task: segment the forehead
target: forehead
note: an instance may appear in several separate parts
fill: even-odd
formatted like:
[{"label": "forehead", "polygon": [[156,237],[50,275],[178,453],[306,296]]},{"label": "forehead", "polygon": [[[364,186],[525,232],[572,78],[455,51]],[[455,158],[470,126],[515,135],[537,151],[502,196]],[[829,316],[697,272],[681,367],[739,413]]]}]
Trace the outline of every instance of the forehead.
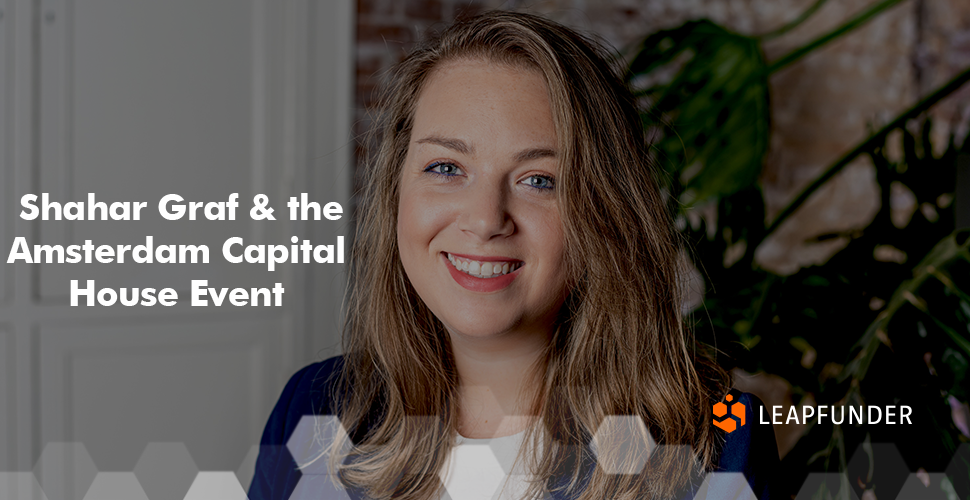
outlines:
[{"label": "forehead", "polygon": [[442,64],[431,73],[421,91],[416,104],[412,134],[412,140],[417,140],[421,134],[451,135],[456,134],[469,134],[461,140],[474,140],[476,135],[483,134],[509,139],[518,138],[525,141],[539,141],[555,146],[555,128],[546,82],[539,70],[526,67],[475,59],[460,59]]}]

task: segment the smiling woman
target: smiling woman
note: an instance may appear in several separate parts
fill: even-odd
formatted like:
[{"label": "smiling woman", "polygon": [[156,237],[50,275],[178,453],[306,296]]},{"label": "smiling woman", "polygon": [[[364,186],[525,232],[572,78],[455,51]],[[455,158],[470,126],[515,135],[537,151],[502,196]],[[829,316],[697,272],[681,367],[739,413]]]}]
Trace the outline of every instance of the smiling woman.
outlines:
[{"label": "smiling woman", "polygon": [[454,354],[459,357],[469,336],[479,341],[510,333],[521,342],[530,336],[537,353],[541,351],[567,293],[562,228],[554,185],[558,170],[556,155],[557,138],[545,84],[540,73],[481,60],[459,60],[442,65],[430,78],[417,103],[410,147],[403,166],[397,233],[402,264],[414,289],[450,334]]},{"label": "smiling woman", "polygon": [[[742,425],[728,434],[712,425],[711,408],[728,390],[728,377],[702,355],[681,320],[680,251],[656,180],[632,97],[597,44],[567,28],[533,15],[495,12],[455,24],[414,51],[398,68],[385,97],[380,150],[374,163],[365,167],[366,184],[351,261],[353,268],[343,356],[309,366],[291,378],[266,427],[250,498],[288,498],[291,493],[325,495],[296,470],[314,462],[291,454],[324,434],[297,432],[304,414],[335,414],[345,430],[325,446],[332,477],[355,498],[509,498],[690,498],[708,471],[744,472],[747,486],[760,498],[769,498],[768,481],[778,460],[770,426]],[[738,402],[756,413],[760,403],[744,394]]]}]

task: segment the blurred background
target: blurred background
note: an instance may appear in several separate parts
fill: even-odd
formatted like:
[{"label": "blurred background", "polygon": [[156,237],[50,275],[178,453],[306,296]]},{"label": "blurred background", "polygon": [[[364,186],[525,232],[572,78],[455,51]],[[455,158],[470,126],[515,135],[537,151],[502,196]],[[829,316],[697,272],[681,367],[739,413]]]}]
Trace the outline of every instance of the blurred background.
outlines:
[{"label": "blurred background", "polygon": [[[914,410],[913,426],[789,423],[775,426],[785,492],[803,498],[970,498],[970,462],[967,371],[970,354],[970,160],[970,3],[956,0],[709,0],[479,2],[447,1],[388,2],[375,0],[358,2],[356,134],[363,136],[370,125],[381,73],[403,55],[423,31],[490,8],[535,12],[584,30],[610,43],[637,94],[672,212],[689,250],[691,303],[686,305],[695,335],[712,346],[718,362],[734,374],[736,388],[755,393],[769,406],[807,406],[910,405]],[[358,163],[374,145],[359,140]]]},{"label": "blurred background", "polygon": [[[3,265],[0,274],[0,471],[34,471],[49,498],[81,498],[102,471],[133,472],[150,499],[189,490],[194,473],[161,481],[146,469],[232,471],[247,486],[261,428],[287,377],[304,364],[338,353],[340,306],[346,273],[343,265],[288,265],[272,273],[255,264],[225,264],[219,252],[226,237],[242,236],[250,243],[287,244],[292,234],[324,245],[351,234],[357,166],[367,161],[380,77],[424,35],[461,17],[496,8],[534,12],[601,37],[612,46],[638,96],[678,227],[690,250],[691,327],[698,337],[716,347],[717,361],[735,373],[736,386],[759,396],[768,405],[908,404],[914,408],[913,426],[776,425],[785,492],[819,498],[970,498],[970,433],[967,372],[970,361],[970,273],[967,232],[970,222],[970,3],[962,0],[632,0],[485,1],[419,0],[251,1],[1,0],[0,10],[0,246],[9,249],[16,235],[33,244],[139,244],[150,234],[159,242],[209,244],[213,257],[208,265]],[[90,191],[104,201],[148,201],[143,222],[29,222],[18,219],[20,195],[45,192],[60,202],[83,200]],[[183,300],[174,308],[68,307],[70,279],[95,279],[99,287],[174,286]],[[207,278],[213,287],[287,286],[284,308],[188,308],[189,280]],[[305,192],[318,202],[339,201],[348,215],[336,222],[250,221],[245,215],[256,192],[269,195],[278,216],[284,214],[286,198]],[[176,192],[191,201],[222,201],[240,192],[240,221],[162,221],[154,207],[162,195]],[[69,455],[74,471],[67,486],[49,471]]]}]

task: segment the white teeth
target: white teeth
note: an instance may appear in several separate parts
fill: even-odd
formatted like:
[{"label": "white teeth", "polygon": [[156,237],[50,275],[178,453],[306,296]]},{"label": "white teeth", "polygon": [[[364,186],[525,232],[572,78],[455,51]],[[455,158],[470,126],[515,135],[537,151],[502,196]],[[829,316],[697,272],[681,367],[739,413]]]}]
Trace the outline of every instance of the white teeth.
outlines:
[{"label": "white teeth", "polygon": [[455,268],[475,277],[484,278],[488,278],[500,276],[516,270],[523,264],[520,262],[482,262],[454,257],[450,254],[446,254],[449,261]]}]

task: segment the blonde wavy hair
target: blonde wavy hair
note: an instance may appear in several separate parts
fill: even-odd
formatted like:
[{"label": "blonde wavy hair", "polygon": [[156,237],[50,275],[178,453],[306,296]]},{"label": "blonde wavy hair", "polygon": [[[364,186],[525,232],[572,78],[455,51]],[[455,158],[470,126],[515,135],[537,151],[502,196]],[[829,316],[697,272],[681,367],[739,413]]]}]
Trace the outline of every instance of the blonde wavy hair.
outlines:
[{"label": "blonde wavy hair", "polygon": [[[402,165],[407,154],[416,103],[428,76],[444,62],[470,59],[539,71],[546,81],[557,134],[560,167],[555,189],[563,227],[568,282],[573,284],[537,373],[538,385],[534,407],[539,425],[529,427],[520,456],[531,476],[530,497],[539,498],[545,489],[563,489],[581,499],[674,497],[716,463],[719,443],[711,423],[710,408],[726,391],[727,376],[702,356],[683,324],[680,246],[649,158],[640,118],[631,95],[600,44],[566,27],[534,15],[492,11],[454,24],[415,49],[395,70],[383,96],[377,133],[380,143],[375,160],[363,168],[365,178],[352,257],[351,278],[344,343],[345,361],[333,394],[339,400],[336,411],[352,442],[349,453],[331,453],[330,468],[346,486],[360,489],[373,498],[438,498],[442,487],[438,475],[457,436],[459,380],[451,352],[449,335],[410,284],[401,262],[396,234]],[[657,445],[642,470],[622,470],[644,459],[643,451],[610,444],[631,439],[631,431],[595,434],[608,415],[638,415],[646,425],[630,427],[643,440],[648,430]],[[596,468],[583,468],[594,459],[588,445],[596,434]],[[346,440],[334,443],[333,450],[348,449]]]}]

